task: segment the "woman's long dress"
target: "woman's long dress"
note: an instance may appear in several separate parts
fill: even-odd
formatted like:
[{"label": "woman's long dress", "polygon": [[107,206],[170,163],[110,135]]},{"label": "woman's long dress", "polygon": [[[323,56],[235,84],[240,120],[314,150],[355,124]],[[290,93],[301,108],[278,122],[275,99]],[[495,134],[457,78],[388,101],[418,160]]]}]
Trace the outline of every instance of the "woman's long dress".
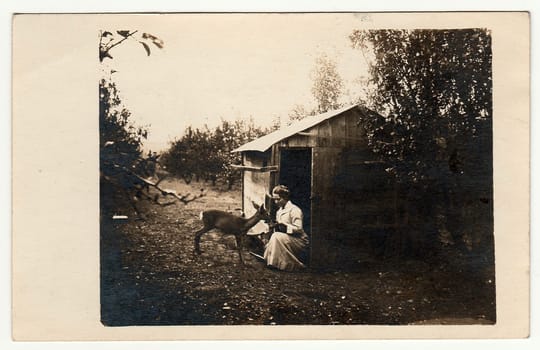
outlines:
[{"label": "woman's long dress", "polygon": [[309,244],[309,240],[307,235],[303,230],[303,214],[299,207],[288,201],[283,208],[279,209],[276,214],[276,222],[285,224],[287,228],[286,232],[277,232],[273,233],[269,241],[266,245],[264,255],[267,265],[274,267],[281,270],[290,271],[295,271],[304,268],[305,264],[301,261],[302,257],[306,255]]}]

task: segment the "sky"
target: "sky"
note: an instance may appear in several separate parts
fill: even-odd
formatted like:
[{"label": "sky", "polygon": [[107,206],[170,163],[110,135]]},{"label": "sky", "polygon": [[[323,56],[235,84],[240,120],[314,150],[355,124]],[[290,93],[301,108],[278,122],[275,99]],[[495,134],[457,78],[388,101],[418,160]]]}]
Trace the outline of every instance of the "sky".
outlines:
[{"label": "sky", "polygon": [[124,43],[111,50],[112,60],[105,60],[102,70],[114,69],[113,79],[117,84],[123,103],[132,113],[132,120],[138,125],[149,125],[150,134],[144,148],[158,151],[167,147],[168,142],[180,137],[187,126],[202,127],[205,123],[210,127],[216,127],[222,118],[228,120],[252,118],[258,126],[268,126],[277,116],[286,121],[289,113],[297,104],[308,108],[316,106],[311,92],[312,76],[316,58],[324,54],[335,60],[344,84],[344,94],[342,102],[347,103],[356,97],[360,89],[358,78],[367,76],[367,66],[361,51],[352,48],[348,37],[354,29],[360,29],[367,19],[358,14],[184,14],[155,16],[152,21],[141,21],[139,27],[125,28],[102,28],[108,30],[127,29],[150,33],[165,41],[162,51],[153,46],[151,55],[147,56],[142,46],[134,41]]}]

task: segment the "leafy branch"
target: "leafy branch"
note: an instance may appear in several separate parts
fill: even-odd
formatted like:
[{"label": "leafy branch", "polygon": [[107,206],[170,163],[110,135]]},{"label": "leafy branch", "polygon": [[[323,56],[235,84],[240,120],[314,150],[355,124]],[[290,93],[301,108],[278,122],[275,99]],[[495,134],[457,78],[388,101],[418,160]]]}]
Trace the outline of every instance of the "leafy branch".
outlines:
[{"label": "leafy branch", "polygon": [[[179,202],[187,204],[205,195],[202,189],[199,195],[185,194],[179,194],[172,190],[161,187],[162,178],[155,180],[159,154],[150,152],[147,158],[142,155],[142,141],[147,138],[148,132],[146,128],[133,126],[130,119],[131,112],[124,108],[115,83],[110,79],[100,79],[99,87],[100,147],[100,167],[101,189],[103,194],[102,211],[108,215],[110,211],[129,203],[139,217],[143,218],[135,202],[140,199],[146,199],[160,206],[167,206]],[[108,31],[101,31],[99,42],[99,57],[101,63],[106,58],[112,59],[111,50],[118,46],[131,40],[135,40],[143,46],[148,56],[151,52],[149,42],[161,50],[164,45],[163,41],[155,36],[147,33],[140,35],[137,30],[117,30],[116,32]],[[171,197],[175,200],[165,202],[159,201],[163,197]],[[152,195],[150,188],[154,190]]]},{"label": "leafy branch", "polygon": [[160,38],[148,33],[144,33],[139,37],[135,37],[139,30],[130,31],[128,30],[117,30],[116,33],[109,31],[100,31],[99,54],[100,62],[103,62],[105,58],[113,59],[113,57],[110,53],[111,50],[129,39],[135,40],[143,46],[148,56],[150,56],[151,52],[149,43],[151,43],[161,50],[164,46],[164,42]]}]

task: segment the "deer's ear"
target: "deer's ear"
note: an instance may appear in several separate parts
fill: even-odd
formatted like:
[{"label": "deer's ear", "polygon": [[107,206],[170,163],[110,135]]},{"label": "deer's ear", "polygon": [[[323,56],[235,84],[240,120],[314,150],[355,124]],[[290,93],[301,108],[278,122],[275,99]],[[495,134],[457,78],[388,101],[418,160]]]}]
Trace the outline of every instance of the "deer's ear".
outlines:
[{"label": "deer's ear", "polygon": [[252,200],[252,204],[255,209],[259,210],[259,205],[258,205],[253,201]]}]

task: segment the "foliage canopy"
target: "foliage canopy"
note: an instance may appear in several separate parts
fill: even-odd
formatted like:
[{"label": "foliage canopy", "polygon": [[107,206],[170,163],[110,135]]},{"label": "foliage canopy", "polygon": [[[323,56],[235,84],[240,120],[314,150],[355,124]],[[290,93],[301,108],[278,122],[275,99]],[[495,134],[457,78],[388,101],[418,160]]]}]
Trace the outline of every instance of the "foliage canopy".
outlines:
[{"label": "foliage canopy", "polygon": [[182,177],[188,184],[193,178],[213,181],[214,186],[218,178],[228,184],[229,190],[240,178],[240,172],[233,166],[241,164],[240,153],[232,153],[233,150],[241,145],[266,134],[269,130],[255,126],[253,120],[237,120],[233,122],[222,120],[220,125],[214,129],[210,129],[206,126],[200,129],[198,128],[188,127],[181,138],[171,142],[170,146],[163,156],[162,162],[172,174]]},{"label": "foliage canopy", "polygon": [[321,55],[316,59],[312,77],[313,83],[311,90],[313,96],[317,102],[317,113],[323,113],[340,107],[339,98],[342,95],[343,81],[338,72],[336,62],[326,55]]},{"label": "foliage canopy", "polygon": [[464,152],[471,151],[471,147],[481,135],[483,130],[489,130],[492,116],[491,37],[489,31],[482,29],[463,29],[459,30],[384,30],[354,31],[350,36],[353,47],[372,52],[374,59],[370,66],[371,84],[370,107],[383,115],[365,120],[368,131],[367,135],[371,148],[383,158],[396,165],[391,169],[400,180],[418,182],[427,181],[441,175],[446,176],[448,170],[455,174],[461,174],[480,164],[464,164],[469,160],[477,159],[473,156],[465,157]]}]

